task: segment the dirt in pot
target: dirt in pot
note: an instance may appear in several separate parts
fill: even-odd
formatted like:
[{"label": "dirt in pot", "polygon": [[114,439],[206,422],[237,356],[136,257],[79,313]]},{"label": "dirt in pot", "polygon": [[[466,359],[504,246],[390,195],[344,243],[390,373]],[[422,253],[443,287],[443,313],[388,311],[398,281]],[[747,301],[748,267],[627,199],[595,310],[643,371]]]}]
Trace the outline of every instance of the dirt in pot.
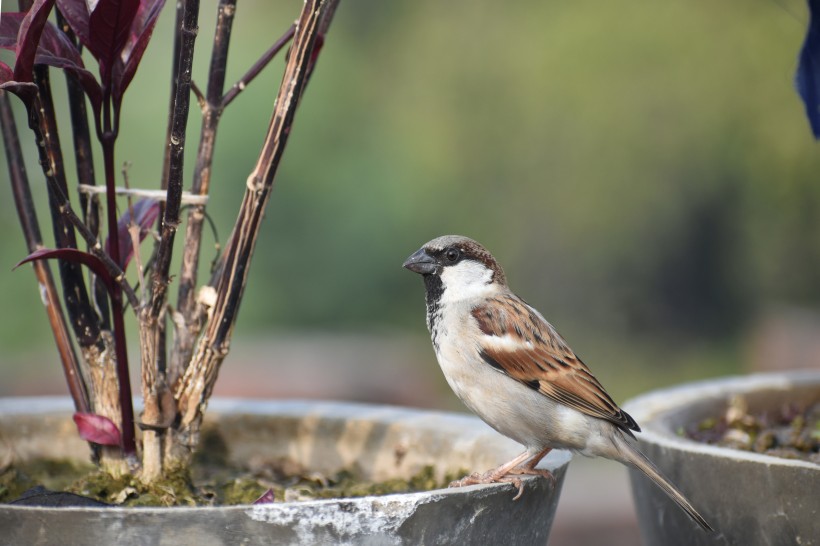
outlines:
[{"label": "dirt in pot", "polygon": [[179,471],[150,486],[144,485],[134,476],[115,478],[99,472],[92,464],[67,461],[29,461],[0,464],[0,503],[6,503],[18,498],[32,487],[43,485],[49,490],[70,492],[113,505],[132,506],[200,506],[250,504],[270,490],[276,502],[331,498],[345,498],[422,491],[446,487],[450,482],[468,473],[463,470],[446,475],[443,480],[437,480],[432,466],[425,467],[408,479],[397,479],[375,482],[360,479],[353,469],[340,471],[329,475],[311,471],[290,460],[272,460],[261,457],[255,458],[240,466],[228,462],[226,446],[217,431],[205,429],[200,448],[190,469]]},{"label": "dirt in pot", "polygon": [[724,415],[706,419],[685,429],[679,430],[679,434],[699,442],[790,459],[798,459],[820,464],[820,401],[803,406],[792,404],[786,404],[776,410],[761,412],[750,412],[745,398],[737,395],[732,397]]}]

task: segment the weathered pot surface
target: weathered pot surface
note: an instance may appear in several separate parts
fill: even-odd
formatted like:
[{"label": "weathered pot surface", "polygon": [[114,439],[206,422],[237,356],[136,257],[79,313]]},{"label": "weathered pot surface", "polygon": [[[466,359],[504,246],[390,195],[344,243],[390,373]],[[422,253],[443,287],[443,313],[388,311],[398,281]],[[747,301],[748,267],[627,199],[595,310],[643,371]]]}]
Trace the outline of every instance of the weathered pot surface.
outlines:
[{"label": "weathered pot surface", "polygon": [[[0,545],[90,544],[166,545],[194,544],[198,546],[272,544],[546,544],[570,454],[555,451],[539,465],[552,471],[556,480],[526,478],[524,495],[514,502],[515,489],[506,483],[412,493],[346,499],[198,508],[48,508],[0,505]],[[213,400],[206,420],[216,424],[230,451],[231,460],[246,461],[251,457],[287,458],[321,472],[332,473],[344,468],[353,469],[372,480],[411,476],[430,464],[441,474],[463,468],[484,471],[521,452],[521,447],[501,436],[472,416],[359,404],[292,401]],[[88,446],[77,437],[71,418],[71,402],[63,398],[0,399],[0,460],[4,451],[12,449],[15,457],[53,457],[88,458]]]},{"label": "weathered pot surface", "polygon": [[627,402],[624,407],[641,425],[643,433],[638,436],[641,448],[673,482],[677,484],[694,505],[717,530],[713,535],[702,532],[661,492],[636,471],[630,473],[642,536],[647,545],[820,545],[820,465],[699,443],[677,435],[681,428],[724,414],[733,395],[741,395],[746,399],[750,413],[779,408],[785,403],[808,404],[820,400],[820,371],[755,375],[706,381],[648,393]]}]

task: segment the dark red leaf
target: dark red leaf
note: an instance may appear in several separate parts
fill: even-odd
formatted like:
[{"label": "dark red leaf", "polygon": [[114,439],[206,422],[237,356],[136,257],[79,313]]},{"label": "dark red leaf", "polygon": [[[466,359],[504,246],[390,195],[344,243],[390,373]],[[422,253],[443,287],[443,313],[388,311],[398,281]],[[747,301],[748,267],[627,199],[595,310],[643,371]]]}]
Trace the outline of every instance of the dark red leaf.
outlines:
[{"label": "dark red leaf", "polygon": [[98,59],[103,87],[108,87],[114,64],[127,42],[131,26],[140,4],[139,0],[99,0],[89,19],[89,39],[88,50]]},{"label": "dark red leaf", "polygon": [[12,81],[13,81],[13,71],[9,66],[4,63],[0,61],[0,84],[6,83]]},{"label": "dark red leaf", "polygon": [[265,493],[251,504],[265,504],[274,503],[275,499],[273,490],[270,487]]},{"label": "dark red leaf", "polygon": [[87,94],[95,110],[99,112],[102,96],[100,87],[92,73],[85,69],[82,60],[78,51],[65,34],[49,22],[43,33],[35,60],[35,64],[45,64],[67,70],[76,76]]},{"label": "dark red leaf", "polygon": [[[92,73],[85,69],[80,54],[65,34],[51,23],[47,23],[42,31],[33,64],[44,64],[64,69],[76,75],[89,98],[95,111],[99,111],[101,100],[101,90]],[[16,46],[16,37],[24,20],[25,14],[17,13],[6,13],[0,21],[0,48],[10,49]],[[15,36],[13,41],[8,37]]]},{"label": "dark red leaf", "polygon": [[[33,103],[37,93],[37,87],[35,84],[26,82],[21,83],[12,80],[0,83],[0,90],[10,92],[18,96],[23,101],[30,116]],[[0,77],[4,77],[2,74]]]},{"label": "dark red leaf", "polygon": [[87,48],[89,43],[89,18],[90,16],[86,0],[56,0],[57,7],[63,15],[74,33],[82,44]]},{"label": "dark red leaf", "polygon": [[14,269],[22,265],[36,260],[47,259],[60,259],[78,263],[86,266],[104,282],[110,293],[115,285],[115,281],[101,260],[97,257],[89,253],[77,249],[67,248],[61,249],[41,249],[34,252],[18,263]]},{"label": "dark red leaf", "polygon": [[120,446],[121,442],[121,434],[119,428],[111,419],[97,414],[76,412],[72,417],[77,427],[80,437],[84,440],[102,445]]},{"label": "dark red leaf", "polygon": [[14,72],[14,79],[19,82],[29,82],[33,81],[32,73],[40,37],[49,15],[54,4],[54,0],[35,0],[34,4],[26,14],[20,24],[17,39],[16,58]]},{"label": "dark red leaf", "polygon": [[130,30],[128,40],[114,67],[115,74],[113,78],[114,95],[119,101],[133,78],[143,55],[148,45],[159,15],[166,0],[142,0],[139,9]]},{"label": "dark red leaf", "polygon": [[8,12],[1,15],[0,20],[0,48],[15,50],[16,49],[17,41],[17,36],[19,32],[20,24],[26,13]]},{"label": "dark red leaf", "polygon": [[[160,203],[154,199],[146,198],[138,201],[133,205],[134,221],[140,228],[139,241],[141,242],[148,233],[149,228],[153,225],[158,216],[160,208]],[[117,226],[117,230],[120,253],[120,266],[124,271],[133,256],[134,251],[129,228],[132,222],[130,208],[125,211],[118,221]],[[110,256],[110,240],[106,240],[105,249]]]},{"label": "dark red leaf", "polygon": [[[35,96],[37,92],[37,85],[29,82],[18,82],[11,79],[7,80],[6,77],[5,70],[2,71],[0,71],[0,90],[8,91],[17,95],[26,103],[27,108],[31,106],[30,102]],[[13,77],[13,72],[11,72],[9,76]]]},{"label": "dark red leaf", "polygon": [[37,91],[36,85],[32,83],[21,83],[15,81],[13,71],[9,66],[0,61],[0,90],[11,92],[17,95],[25,103],[27,110],[30,110]]}]

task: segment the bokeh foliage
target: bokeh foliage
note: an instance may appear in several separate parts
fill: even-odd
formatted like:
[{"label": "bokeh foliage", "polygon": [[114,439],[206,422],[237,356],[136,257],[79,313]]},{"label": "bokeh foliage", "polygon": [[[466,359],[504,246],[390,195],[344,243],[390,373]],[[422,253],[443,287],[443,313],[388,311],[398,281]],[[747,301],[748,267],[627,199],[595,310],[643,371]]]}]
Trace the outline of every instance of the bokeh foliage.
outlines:
[{"label": "bokeh foliage", "polygon": [[[238,324],[239,333],[263,333],[272,329],[422,329],[422,297],[418,279],[400,269],[401,260],[430,238],[445,233],[463,233],[484,242],[505,265],[513,288],[552,319],[572,339],[602,336],[620,340],[616,354],[629,355],[632,343],[709,343],[729,347],[765,306],[778,301],[813,306],[820,300],[820,158],[791,79],[807,19],[802,2],[751,1],[517,2],[415,0],[411,2],[343,1],[295,127],[280,173]],[[131,161],[130,184],[154,189],[159,178],[168,96],[171,14],[165,12],[124,106],[118,161]],[[227,110],[218,137],[210,211],[224,241],[262,139],[282,67],[276,64]],[[51,341],[32,277],[27,270],[9,271],[25,253],[7,183],[0,183],[0,347],[13,352]],[[227,81],[235,79],[288,25],[296,2],[239,1]],[[203,84],[213,15],[204,2],[195,81]],[[192,167],[200,119],[192,111],[187,172]],[[30,176],[39,176],[28,133]],[[6,180],[5,158],[0,158],[0,180]],[[54,88],[63,93],[63,81],[55,75]],[[68,157],[70,135],[62,139]]]}]

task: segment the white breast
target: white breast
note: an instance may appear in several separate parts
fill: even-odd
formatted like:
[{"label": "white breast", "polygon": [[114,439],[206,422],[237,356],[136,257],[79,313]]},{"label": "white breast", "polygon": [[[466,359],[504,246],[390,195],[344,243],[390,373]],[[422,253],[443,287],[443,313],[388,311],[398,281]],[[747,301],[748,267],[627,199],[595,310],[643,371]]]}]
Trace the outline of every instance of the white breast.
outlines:
[{"label": "white breast", "polygon": [[524,445],[533,452],[548,447],[583,450],[586,439],[572,431],[583,431],[589,416],[562,405],[500,372],[481,359],[477,342],[483,334],[479,331],[477,323],[470,313],[471,305],[463,300],[443,303],[439,320],[436,325],[436,357],[448,383],[456,395],[483,420],[500,433]]}]

